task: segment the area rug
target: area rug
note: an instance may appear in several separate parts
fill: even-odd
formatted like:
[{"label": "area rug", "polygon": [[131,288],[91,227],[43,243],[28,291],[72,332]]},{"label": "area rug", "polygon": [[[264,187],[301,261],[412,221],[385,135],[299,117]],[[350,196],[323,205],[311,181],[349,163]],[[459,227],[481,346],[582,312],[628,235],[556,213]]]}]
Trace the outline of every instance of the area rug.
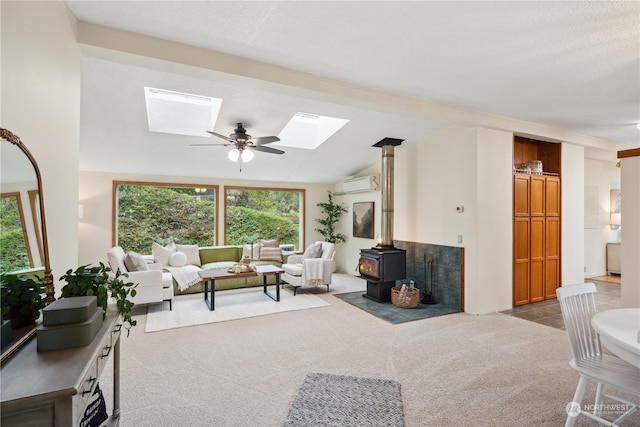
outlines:
[{"label": "area rug", "polygon": [[443,304],[434,304],[432,305],[419,303],[417,307],[411,309],[396,307],[390,302],[379,303],[364,297],[362,292],[351,292],[335,295],[335,296],[369,313],[390,323],[395,324],[418,320],[438,316],[460,312],[460,309],[453,308]]},{"label": "area rug", "polygon": [[404,422],[400,383],[396,381],[319,373],[308,373],[300,389],[291,406],[284,427],[311,427],[315,426],[332,427],[364,426],[371,427],[402,427]]},{"label": "area rug", "polygon": [[[281,300],[276,302],[263,293],[262,287],[254,287],[216,292],[215,301],[215,311],[210,311],[204,300],[204,294],[178,295],[173,298],[173,310],[169,310],[167,304],[155,304],[148,307],[145,332],[153,332],[190,326],[268,315],[290,311],[301,310],[330,306],[328,302],[312,294],[301,294],[294,296],[290,291],[281,289]],[[276,293],[272,285],[269,289],[270,294]]]}]

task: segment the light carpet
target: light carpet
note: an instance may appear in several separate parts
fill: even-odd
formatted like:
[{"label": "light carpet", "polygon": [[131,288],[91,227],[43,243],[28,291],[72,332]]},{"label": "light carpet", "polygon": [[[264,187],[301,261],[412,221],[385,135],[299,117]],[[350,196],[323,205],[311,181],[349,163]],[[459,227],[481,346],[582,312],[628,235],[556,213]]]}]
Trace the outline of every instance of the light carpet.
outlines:
[{"label": "light carpet", "polygon": [[[324,288],[299,288],[297,297],[309,293],[332,304],[326,307],[169,330],[159,333],[145,333],[146,309],[133,316],[139,323],[120,339],[120,427],[282,427],[294,400],[308,373],[317,372],[399,381],[401,388],[405,427],[471,426],[476,427],[506,427],[521,426],[556,427],[564,425],[567,416],[566,407],[572,399],[580,375],[569,366],[570,354],[567,333],[561,330],[500,313],[477,315],[459,313],[393,325],[335,297],[332,293],[352,292],[365,289],[367,283],[344,272],[335,275],[329,295]],[[99,382],[110,412],[113,404],[113,356]],[[626,427],[640,427],[640,410],[621,424]],[[580,415],[575,427],[595,427],[601,425]],[[595,397],[595,384],[587,385],[584,403],[592,403]],[[623,398],[635,402],[639,398],[621,394]],[[258,290],[252,291],[276,305]],[[606,418],[614,419],[619,414],[609,413]]]},{"label": "light carpet", "polygon": [[284,425],[286,427],[347,427],[351,426],[356,427],[366,426],[371,427],[400,427],[404,426],[402,400],[400,390],[400,385],[397,381],[320,373],[308,373],[292,404]]},{"label": "light carpet", "polygon": [[[168,310],[167,304],[155,304],[148,307],[145,332],[155,332],[170,329],[262,316],[278,313],[330,306],[328,302],[312,294],[299,294],[295,296],[288,290],[281,289],[279,303],[264,294],[262,287],[254,287],[216,292],[215,303],[215,311],[211,311],[205,302],[203,293],[175,296],[173,302],[173,310]],[[269,287],[269,292],[275,295],[275,289]]]}]

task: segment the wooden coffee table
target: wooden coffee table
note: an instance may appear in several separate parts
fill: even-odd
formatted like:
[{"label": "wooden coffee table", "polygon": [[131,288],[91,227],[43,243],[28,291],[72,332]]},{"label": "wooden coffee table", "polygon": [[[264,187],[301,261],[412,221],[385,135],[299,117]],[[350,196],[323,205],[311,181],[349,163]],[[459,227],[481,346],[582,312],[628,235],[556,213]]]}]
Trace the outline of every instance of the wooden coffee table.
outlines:
[{"label": "wooden coffee table", "polygon": [[[278,267],[271,265],[265,265],[263,266],[256,266],[256,271],[252,272],[236,273],[229,272],[228,269],[219,269],[203,270],[197,273],[203,279],[204,291],[204,299],[211,311],[215,311],[215,281],[227,279],[248,277],[263,276],[263,290],[265,294],[278,303],[280,300],[280,274],[285,271]],[[275,274],[276,280],[276,295],[274,296],[267,291],[267,276]]]}]

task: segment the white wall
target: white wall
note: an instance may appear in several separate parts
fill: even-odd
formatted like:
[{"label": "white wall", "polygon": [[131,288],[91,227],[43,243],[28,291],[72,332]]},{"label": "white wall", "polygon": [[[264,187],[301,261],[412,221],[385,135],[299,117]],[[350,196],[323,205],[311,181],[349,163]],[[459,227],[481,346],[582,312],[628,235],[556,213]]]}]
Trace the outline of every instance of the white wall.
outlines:
[{"label": "white wall", "polygon": [[[322,240],[322,236],[314,230],[320,225],[314,220],[320,217],[322,211],[315,205],[326,200],[328,190],[333,190],[332,186],[316,184],[315,185],[257,181],[227,180],[213,180],[205,178],[157,176],[134,174],[119,174],[85,171],[80,173],[79,196],[80,202],[83,206],[83,219],[79,221],[78,226],[79,246],[78,265],[95,264],[106,261],[106,254],[112,243],[112,189],[114,180],[121,181],[153,182],[164,183],[184,183],[204,186],[209,185],[219,185],[219,197],[224,193],[224,185],[305,189],[306,209],[305,235],[307,244],[317,240]],[[220,209],[217,231],[219,245],[223,244],[224,228],[224,215]],[[217,208],[222,209],[224,204],[219,203]]]},{"label": "white wall", "polygon": [[[465,247],[464,299],[466,312],[477,314],[507,309],[512,307],[512,233],[511,229],[512,201],[511,179],[513,138],[511,133],[475,128],[464,128],[444,132],[415,147],[396,151],[395,174],[395,220],[394,239],[452,246]],[[456,213],[456,206],[464,206],[464,213]],[[458,243],[458,236],[462,236],[462,243]]]},{"label": "white wall", "polygon": [[1,85],[1,125],[18,135],[32,153],[38,163],[42,179],[50,258],[54,281],[68,269],[77,265],[77,225],[79,132],[80,110],[80,50],[75,41],[76,21],[62,2],[4,2],[0,3],[1,19],[1,58],[2,62]]},{"label": "white wall", "polygon": [[[337,195],[333,198],[335,202],[343,205],[348,211],[342,218],[337,227],[339,232],[345,235],[347,238],[346,242],[337,246],[335,258],[338,270],[354,275],[359,275],[356,270],[358,265],[359,253],[361,249],[370,248],[376,245],[378,237],[381,235],[381,191],[371,191],[373,192],[351,194]],[[353,237],[353,204],[358,202],[374,202],[374,238],[372,239]],[[381,161],[364,170],[357,174],[357,176],[363,176],[381,173]],[[335,192],[340,192],[343,186],[339,183],[335,188]],[[397,189],[397,175],[396,173],[394,183]],[[373,147],[370,150],[378,150],[381,154],[381,149]],[[394,154],[397,156],[397,150]]]},{"label": "white wall", "polygon": [[512,188],[513,142],[513,134],[485,129],[478,129],[478,165],[477,186],[478,196],[477,239],[477,310],[481,313],[504,310],[512,307],[513,299],[513,276],[512,272],[513,258],[512,252],[513,240],[512,218],[513,214]]},{"label": "white wall", "polygon": [[621,187],[622,201],[621,210],[622,214],[621,243],[621,267],[622,279],[621,298],[623,307],[640,307],[640,153],[636,152],[635,157],[621,158]]},{"label": "white wall", "polygon": [[562,262],[561,285],[569,285],[584,282],[584,243],[585,239],[584,232],[584,208],[585,204],[584,197],[585,188],[584,179],[584,147],[564,143],[562,147],[561,194],[562,201],[561,206],[561,215],[562,219],[561,228],[561,258]]},{"label": "white wall", "polygon": [[[614,162],[590,159],[585,159],[584,177],[585,205],[584,253],[585,277],[594,277],[606,275],[606,242],[611,241],[616,241],[617,231],[611,229],[609,224],[610,216],[610,189],[620,189],[620,168],[616,167]],[[597,215],[597,222],[586,219],[594,214],[594,221]]]}]

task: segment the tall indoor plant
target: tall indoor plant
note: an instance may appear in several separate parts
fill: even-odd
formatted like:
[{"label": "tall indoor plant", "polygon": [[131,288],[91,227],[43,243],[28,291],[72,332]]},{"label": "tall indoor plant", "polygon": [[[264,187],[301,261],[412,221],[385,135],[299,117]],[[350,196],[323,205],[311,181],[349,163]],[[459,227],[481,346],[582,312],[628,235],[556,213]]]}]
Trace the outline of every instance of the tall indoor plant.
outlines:
[{"label": "tall indoor plant", "polygon": [[111,268],[100,262],[99,266],[84,265],[79,267],[74,271],[70,269],[59,279],[68,282],[61,290],[61,297],[93,296],[97,296],[97,305],[103,309],[106,314],[108,308],[109,298],[114,298],[118,311],[122,317],[128,334],[130,333],[130,328],[136,325],[137,321],[132,319],[131,314],[134,303],[127,298],[130,296],[135,298],[137,284],[123,280],[127,275],[119,270],[113,274]]},{"label": "tall indoor plant", "polygon": [[331,191],[328,191],[328,201],[319,203],[316,205],[320,207],[325,217],[317,219],[315,220],[323,226],[315,229],[317,231],[324,237],[325,241],[336,244],[341,243],[346,241],[346,236],[343,234],[336,231],[336,225],[339,221],[342,215],[348,211],[343,205],[335,203],[333,199],[333,195]]}]

